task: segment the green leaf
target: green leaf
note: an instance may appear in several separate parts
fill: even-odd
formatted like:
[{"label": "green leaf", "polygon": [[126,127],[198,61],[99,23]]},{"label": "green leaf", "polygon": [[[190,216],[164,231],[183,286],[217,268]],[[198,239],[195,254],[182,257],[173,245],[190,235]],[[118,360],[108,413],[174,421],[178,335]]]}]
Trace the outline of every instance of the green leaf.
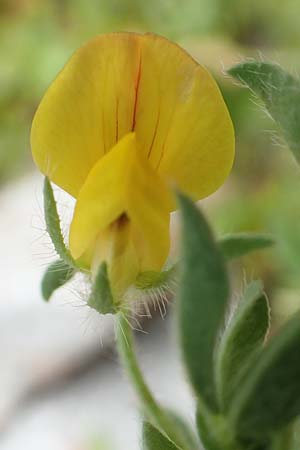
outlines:
[{"label": "green leaf", "polygon": [[267,298],[263,292],[263,284],[259,281],[254,281],[247,286],[243,297],[239,303],[222,337],[217,355],[216,370],[216,376],[218,388],[219,399],[223,409],[226,410],[229,402],[235,389],[238,389],[237,383],[238,375],[241,370],[249,360],[250,355],[260,349],[261,349],[270,325],[270,310]]},{"label": "green leaf", "polygon": [[116,313],[116,308],[114,304],[113,298],[109,281],[107,270],[107,265],[104,261],[99,267],[97,274],[93,283],[92,290],[88,303],[89,306],[94,309],[98,312],[102,314],[106,314],[110,313],[112,314]]},{"label": "green leaf", "polygon": [[229,296],[229,285],[222,255],[203,216],[191,200],[180,193],[178,199],[182,214],[182,259],[181,263],[182,275],[179,293],[179,303],[178,307],[179,317],[179,327],[184,360],[195,392],[204,399],[211,408],[215,410],[218,408],[214,380],[214,349],[220,326],[223,319],[227,301]]},{"label": "green leaf", "polygon": [[199,412],[197,415],[197,425],[201,441],[205,450],[225,450],[224,445],[219,442],[218,436],[215,435],[215,431],[217,426],[216,422],[208,422],[208,424],[205,417],[203,417]]},{"label": "green leaf", "polygon": [[278,334],[274,337],[260,354],[256,362],[240,384],[232,401],[229,413],[232,423],[237,433],[243,437],[258,438],[279,430],[300,414],[300,315],[298,311],[287,323]]},{"label": "green leaf", "polygon": [[199,441],[194,431],[186,421],[180,416],[176,413],[176,412],[164,409],[165,413],[169,416],[168,417],[176,428],[181,436],[182,436],[183,440],[187,445],[190,450],[200,449],[199,448]]},{"label": "green leaf", "polygon": [[44,211],[46,226],[47,231],[51,239],[55,249],[57,253],[64,262],[70,266],[76,267],[76,264],[64,242],[63,236],[61,231],[60,220],[58,213],[55,199],[52,187],[49,179],[45,176],[44,185]]},{"label": "green leaf", "polygon": [[230,260],[243,256],[251,252],[269,247],[274,244],[274,240],[269,236],[261,234],[251,233],[238,233],[234,234],[230,234],[219,239],[218,243],[225,259]]},{"label": "green leaf", "polygon": [[43,298],[47,301],[49,300],[54,291],[69,281],[74,275],[76,271],[73,267],[71,267],[62,260],[57,260],[50,265],[47,269],[43,277],[41,284],[41,289]]},{"label": "green leaf", "polygon": [[200,400],[197,406],[197,412],[196,417],[197,423],[197,427],[200,438],[205,450],[241,450],[238,444],[235,440],[231,430],[226,421],[225,417],[221,415],[217,414],[212,414]]},{"label": "green leaf", "polygon": [[279,432],[275,433],[272,437],[272,445],[269,450],[293,450],[298,447],[297,446],[297,445],[294,441],[294,435],[296,434],[294,428],[294,424],[291,424]]},{"label": "green leaf", "polygon": [[300,161],[300,84],[298,80],[275,64],[254,61],[240,64],[231,68],[228,73],[245,85],[263,101],[267,110],[280,127],[283,136],[299,164]]},{"label": "green leaf", "polygon": [[143,422],[143,433],[142,438],[143,446],[143,450],[177,450],[177,447],[170,441],[159,431],[148,422]]}]

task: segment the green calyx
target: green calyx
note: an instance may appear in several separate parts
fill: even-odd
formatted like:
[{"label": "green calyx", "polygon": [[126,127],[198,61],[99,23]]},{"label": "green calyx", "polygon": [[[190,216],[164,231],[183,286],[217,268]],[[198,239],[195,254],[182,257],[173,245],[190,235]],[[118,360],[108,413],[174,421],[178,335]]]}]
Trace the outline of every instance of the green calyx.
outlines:
[{"label": "green calyx", "polygon": [[177,263],[167,270],[161,272],[149,271],[143,272],[139,274],[137,278],[135,283],[135,287],[139,290],[143,291],[144,290],[148,290],[160,288],[167,288],[175,279],[177,271]]},{"label": "green calyx", "polygon": [[102,263],[99,267],[95,278],[92,285],[92,291],[89,298],[88,302],[88,306],[94,309],[101,314],[117,314],[118,310],[115,304],[110,285],[108,276],[107,267],[107,263]]}]

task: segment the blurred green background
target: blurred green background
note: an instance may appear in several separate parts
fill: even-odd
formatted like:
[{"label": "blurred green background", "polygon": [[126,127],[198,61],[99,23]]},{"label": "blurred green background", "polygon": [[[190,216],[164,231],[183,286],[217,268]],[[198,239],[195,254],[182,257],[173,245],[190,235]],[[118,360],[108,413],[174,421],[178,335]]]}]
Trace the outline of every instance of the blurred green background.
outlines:
[{"label": "blurred green background", "polygon": [[197,59],[211,70],[217,78],[231,113],[235,125],[237,142],[237,155],[234,169],[230,178],[217,196],[204,203],[216,232],[220,235],[230,232],[255,230],[273,234],[278,242],[272,250],[252,255],[233,265],[237,278],[236,285],[239,290],[243,278],[262,277],[272,301],[275,316],[282,319],[300,304],[300,170],[294,161],[293,157],[280,141],[275,126],[253,99],[248,91],[237,86],[226,76],[224,69],[248,57],[260,58],[277,62],[296,75],[300,64],[300,2],[296,0],[254,0],[250,1],[232,0],[6,0],[0,0],[0,190],[15,182],[18,178],[35,170],[30,155],[29,135],[32,117],[42,95],[51,81],[73,51],[85,41],[98,33],[121,30],[152,31],[173,39],[183,46]]}]

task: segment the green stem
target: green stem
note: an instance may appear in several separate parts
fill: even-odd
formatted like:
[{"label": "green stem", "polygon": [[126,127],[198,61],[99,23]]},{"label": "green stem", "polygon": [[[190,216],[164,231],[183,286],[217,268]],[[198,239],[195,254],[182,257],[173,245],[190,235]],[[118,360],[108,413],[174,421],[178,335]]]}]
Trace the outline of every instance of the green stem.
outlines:
[{"label": "green stem", "polygon": [[118,349],[121,359],[141,403],[143,412],[148,420],[155,426],[180,450],[197,450],[195,449],[191,449],[170,418],[165,411],[161,409],[148,387],[145,381],[137,361],[134,349],[134,340],[133,333],[128,320],[123,313],[119,313],[118,317],[117,338]]}]

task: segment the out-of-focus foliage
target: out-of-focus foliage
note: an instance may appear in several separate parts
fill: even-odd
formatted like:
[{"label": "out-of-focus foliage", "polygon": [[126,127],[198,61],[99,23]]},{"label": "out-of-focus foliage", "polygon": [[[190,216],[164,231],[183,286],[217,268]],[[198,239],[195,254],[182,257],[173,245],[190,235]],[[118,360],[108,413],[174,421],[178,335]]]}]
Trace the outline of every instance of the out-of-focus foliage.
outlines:
[{"label": "out-of-focus foliage", "polygon": [[267,236],[262,234],[250,233],[235,233],[233,234],[229,234],[221,238],[219,242],[220,247],[224,257],[228,261],[235,259],[257,250],[267,248],[274,244],[274,240]]},{"label": "out-of-focus foliage", "polygon": [[[182,248],[182,275],[179,298],[185,300],[179,302],[178,312],[183,353],[184,359],[192,386],[197,394],[201,394],[209,407],[214,411],[218,409],[215,389],[213,384],[214,374],[214,350],[217,332],[220,326],[229,296],[229,284],[224,262],[221,251],[213,240],[208,226],[204,219],[198,212],[191,201],[182,195],[178,198],[183,218]],[[199,319],[205,317],[204,321]]]},{"label": "out-of-focus foliage", "polygon": [[283,69],[278,65],[259,61],[251,61],[239,64],[229,69],[228,73],[246,87],[247,87],[261,100],[267,111],[277,124],[285,141],[290,149],[293,153],[298,163],[300,162],[300,132],[299,128],[300,118],[300,83],[298,79]]},{"label": "out-of-focus foliage", "polygon": [[[198,402],[197,421],[199,436],[206,450],[273,450],[294,449],[292,442],[296,429],[292,428],[300,410],[299,393],[300,364],[298,356],[300,341],[299,311],[298,310],[274,336],[268,337],[268,332],[271,324],[268,300],[263,291],[263,283],[257,282],[249,284],[230,319],[222,338],[218,339],[225,320],[224,312],[229,305],[230,297],[227,281],[227,271],[213,236],[203,216],[191,200],[181,196],[179,202],[182,215],[182,272],[177,302],[179,333],[183,360]],[[287,427],[290,431],[290,438],[286,435]],[[206,377],[211,369],[210,377]]]}]

